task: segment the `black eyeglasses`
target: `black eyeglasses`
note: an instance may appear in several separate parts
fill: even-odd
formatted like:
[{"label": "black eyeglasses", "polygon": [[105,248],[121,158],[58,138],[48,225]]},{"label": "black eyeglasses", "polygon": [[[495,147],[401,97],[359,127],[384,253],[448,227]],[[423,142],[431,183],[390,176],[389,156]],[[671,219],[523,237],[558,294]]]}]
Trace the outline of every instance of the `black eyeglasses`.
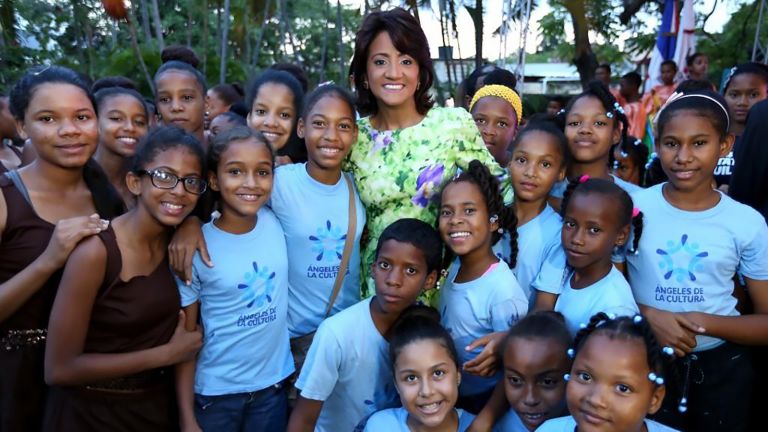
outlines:
[{"label": "black eyeglasses", "polygon": [[201,178],[197,177],[178,177],[177,175],[161,170],[153,170],[151,171],[142,170],[135,172],[139,175],[149,175],[153,186],[162,189],[173,189],[181,181],[185,190],[190,193],[198,195],[204,193],[207,187],[207,182]]}]

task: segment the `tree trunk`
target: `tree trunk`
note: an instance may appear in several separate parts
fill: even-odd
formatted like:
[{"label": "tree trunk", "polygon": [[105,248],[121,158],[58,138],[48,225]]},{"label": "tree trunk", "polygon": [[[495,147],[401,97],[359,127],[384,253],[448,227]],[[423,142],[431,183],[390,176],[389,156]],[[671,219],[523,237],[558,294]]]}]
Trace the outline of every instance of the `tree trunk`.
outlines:
[{"label": "tree trunk", "polygon": [[286,29],[288,38],[288,42],[291,47],[294,59],[294,63],[298,64],[303,70],[304,66],[301,51],[297,46],[294,39],[294,33],[290,17],[289,18],[287,4],[286,0],[277,0],[282,3],[281,8],[281,20],[285,22]]},{"label": "tree trunk", "polygon": [[16,20],[14,0],[2,0],[0,3],[0,28],[1,32],[0,37],[4,45],[11,46],[15,44],[16,38]]},{"label": "tree trunk", "polygon": [[193,14],[193,1],[188,1],[186,6],[187,12],[186,35],[186,46],[192,50],[192,36]]},{"label": "tree trunk", "polygon": [[594,78],[594,72],[598,65],[597,58],[591,48],[588,31],[588,23],[586,13],[586,0],[567,0],[562,3],[570,14],[573,23],[575,40],[575,55],[573,61],[579,73],[582,86],[586,86],[588,82]]},{"label": "tree trunk", "polygon": [[475,32],[475,46],[476,50],[475,61],[475,67],[480,68],[483,63],[483,35],[484,31],[483,16],[483,9],[482,0],[475,0],[475,7],[465,6],[465,7],[473,21]]},{"label": "tree trunk", "polygon": [[221,36],[220,61],[220,70],[219,83],[223,85],[226,81],[228,37],[230,22],[230,0],[224,0],[224,9],[223,24]]},{"label": "tree trunk", "polygon": [[134,53],[139,62],[142,71],[150,89],[153,94],[155,93],[154,88],[152,76],[150,74],[138,44],[138,38],[136,29],[132,18],[127,21],[128,30],[129,28],[131,46]]},{"label": "tree trunk", "polygon": [[327,59],[328,42],[329,34],[330,8],[330,4],[329,0],[324,0],[325,4],[324,21],[324,29],[322,41],[321,54],[319,82],[322,83],[326,81],[326,76],[325,72]]},{"label": "tree trunk", "polygon": [[262,22],[257,38],[256,44],[254,52],[253,62],[253,66],[257,68],[261,51],[263,38],[264,34],[269,18],[269,12],[271,4],[271,0],[266,0]]},{"label": "tree trunk", "polygon": [[209,17],[208,0],[205,0],[203,4],[203,24],[202,47],[202,56],[203,76],[207,75],[207,56],[208,52],[209,32]]},{"label": "tree trunk", "polygon": [[[221,13],[222,7],[221,0],[216,0],[216,40],[220,42],[222,35],[222,11]],[[221,45],[217,43],[215,50],[217,55],[221,57],[221,49],[220,51]]]},{"label": "tree trunk", "polygon": [[145,43],[149,44],[152,40],[151,29],[150,31],[149,9],[148,4],[146,0],[140,0],[140,7],[142,27],[144,33]]},{"label": "tree trunk", "polygon": [[155,29],[156,36],[158,43],[159,50],[161,51],[165,48],[163,32],[158,3],[158,0],[152,0],[152,18]]},{"label": "tree trunk", "polygon": [[339,81],[348,83],[349,79],[349,75],[346,69],[344,54],[343,31],[342,8],[339,0],[337,0],[337,24],[336,22],[338,33],[338,52],[339,58],[340,76]]}]

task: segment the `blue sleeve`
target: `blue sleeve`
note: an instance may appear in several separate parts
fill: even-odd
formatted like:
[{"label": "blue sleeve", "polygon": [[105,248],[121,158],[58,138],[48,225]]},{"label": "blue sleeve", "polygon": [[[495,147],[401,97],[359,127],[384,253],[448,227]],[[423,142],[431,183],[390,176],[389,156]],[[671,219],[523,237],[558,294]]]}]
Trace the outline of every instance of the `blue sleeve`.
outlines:
[{"label": "blue sleeve", "polygon": [[760,224],[756,232],[748,240],[741,251],[739,263],[739,273],[748,278],[758,280],[768,280],[768,227],[762,217],[760,217]]},{"label": "blue sleeve", "polygon": [[191,284],[189,286],[183,281],[174,275],[180,294],[182,307],[186,307],[198,301],[200,297],[201,287],[201,283],[198,266],[203,263],[202,262],[197,251],[193,260]]},{"label": "blue sleeve", "polygon": [[552,249],[544,261],[542,265],[539,273],[532,284],[533,288],[539,291],[560,295],[562,292],[566,266],[566,257],[562,246]]},{"label": "blue sleeve", "polygon": [[318,401],[324,401],[330,396],[338,381],[342,357],[342,351],[337,338],[325,321],[321,325],[316,333],[295,386],[300,390],[300,395],[305,398]]}]

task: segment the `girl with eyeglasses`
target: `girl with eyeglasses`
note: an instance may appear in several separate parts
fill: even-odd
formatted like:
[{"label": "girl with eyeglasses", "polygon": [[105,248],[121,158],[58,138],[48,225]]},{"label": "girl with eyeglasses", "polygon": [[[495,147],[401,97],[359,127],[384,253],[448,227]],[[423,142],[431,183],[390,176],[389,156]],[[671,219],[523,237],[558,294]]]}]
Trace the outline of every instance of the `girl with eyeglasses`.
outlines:
[{"label": "girl with eyeglasses", "polygon": [[115,219],[106,230],[81,242],[75,248],[67,262],[53,307],[45,363],[45,380],[51,386],[42,430],[50,431],[73,430],[140,430],[144,432],[173,430],[177,423],[173,365],[193,358],[202,344],[201,332],[195,327],[187,328],[178,290],[168,263],[167,250],[172,231],[194,208],[199,196],[206,188],[202,146],[194,136],[176,127],[161,127],[150,132],[139,146],[131,169],[126,177],[127,187],[136,198],[136,204],[128,213]]}]

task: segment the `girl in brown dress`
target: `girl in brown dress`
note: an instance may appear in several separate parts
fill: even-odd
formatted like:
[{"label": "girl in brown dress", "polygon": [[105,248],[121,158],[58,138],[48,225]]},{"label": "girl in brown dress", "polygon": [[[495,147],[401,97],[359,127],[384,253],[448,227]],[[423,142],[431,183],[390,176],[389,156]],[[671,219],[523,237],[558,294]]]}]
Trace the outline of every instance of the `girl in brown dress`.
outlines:
[{"label": "girl in brown dress", "polygon": [[201,346],[201,334],[198,329],[186,330],[178,292],[167,261],[167,247],[173,229],[194,209],[198,196],[205,191],[206,183],[202,177],[204,160],[201,144],[194,136],[176,127],[161,127],[149,133],[137,151],[133,165],[126,177],[128,188],[136,197],[136,207],[113,221],[109,229],[77,246],[67,262],[51,315],[51,326],[45,361],[45,380],[52,386],[46,411],[44,431],[167,431],[176,428],[174,381],[172,365],[192,358]]},{"label": "girl in brown dress", "polygon": [[28,139],[38,154],[37,159],[23,168],[0,176],[0,364],[0,432],[39,431],[45,402],[46,387],[43,380],[43,356],[49,315],[60,277],[60,270],[72,250],[80,240],[98,233],[106,228],[106,223],[123,204],[114,192],[102,186],[89,159],[96,149],[98,131],[96,113],[89,89],[85,82],[72,70],[55,66],[30,68],[15,85],[10,95],[10,107],[23,139]]}]

